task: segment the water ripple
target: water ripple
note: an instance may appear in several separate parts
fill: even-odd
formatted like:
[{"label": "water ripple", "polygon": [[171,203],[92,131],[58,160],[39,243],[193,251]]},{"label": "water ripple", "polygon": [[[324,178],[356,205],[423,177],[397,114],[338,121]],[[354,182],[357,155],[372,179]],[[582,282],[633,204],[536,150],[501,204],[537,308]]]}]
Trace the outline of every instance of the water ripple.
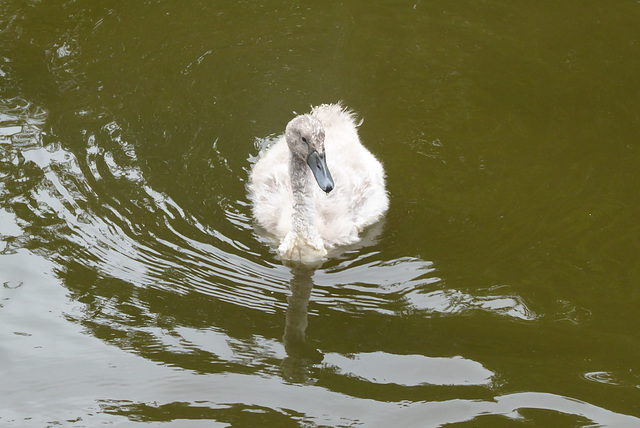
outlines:
[{"label": "water ripple", "polygon": [[[31,184],[33,190],[12,195],[14,209],[20,205],[48,224],[42,232],[69,249],[55,256],[81,262],[103,276],[116,278],[138,287],[158,289],[183,294],[195,292],[226,302],[269,313],[287,308],[286,300],[293,276],[290,269],[278,263],[265,261],[261,255],[263,242],[250,234],[253,228],[247,201],[219,201],[229,227],[243,233],[244,240],[232,239],[218,228],[205,224],[185,210],[168,195],[152,189],[138,163],[135,148],[117,121],[99,115],[97,119],[105,122],[96,132],[82,131],[86,149],[81,159],[50,137],[45,145],[38,127],[47,116],[42,110],[17,98],[0,105],[4,127],[0,135],[10,139],[11,146],[5,147],[3,158],[17,160],[17,168],[7,174],[16,182],[42,177]],[[376,312],[385,315],[456,315],[481,311],[524,320],[537,318],[521,299],[506,286],[468,292],[447,287],[438,275],[434,263],[410,257],[381,260],[379,251],[356,248],[347,251],[311,275],[314,286],[311,297],[317,306],[346,313]],[[61,45],[57,51],[65,58],[72,55],[71,46]],[[14,246],[29,238],[21,237],[14,239]],[[380,230],[372,230],[370,235],[376,235]],[[29,168],[40,173],[22,171]],[[375,236],[366,238],[375,243]]]},{"label": "water ripple", "polygon": [[[282,414],[302,424],[343,427],[360,425],[370,427],[407,426],[437,427],[468,422],[491,422],[502,427],[508,420],[520,423],[535,423],[535,410],[563,414],[577,425],[640,427],[640,418],[610,411],[587,402],[556,394],[537,392],[522,392],[496,396],[489,399],[453,399],[438,401],[395,402],[351,397],[316,386],[310,385],[303,389],[296,386],[284,384],[274,387],[273,379],[233,374],[222,376],[201,380],[217,386],[213,389],[191,384],[188,388],[175,379],[171,384],[173,401],[164,401],[155,394],[153,400],[136,402],[113,400],[100,401],[102,411],[111,414],[135,415],[153,415],[176,406],[181,405],[181,414],[194,416],[205,414],[214,419],[221,402],[232,407],[237,405],[243,408],[254,408]],[[209,399],[203,402],[198,395],[202,387],[209,392]],[[143,419],[148,422],[160,420],[150,416]],[[246,393],[252,390],[252,399],[248,403]]]},{"label": "water ripple", "polygon": [[[157,288],[182,293],[196,291],[220,300],[271,313],[285,308],[291,274],[284,266],[266,262],[246,243],[231,239],[187,213],[169,196],[156,191],[147,184],[140,168],[136,165],[132,145],[123,140],[119,126],[112,122],[103,127],[113,142],[106,151],[91,134],[87,138],[86,167],[71,153],[55,144],[33,147],[19,152],[26,162],[35,165],[43,171],[45,179],[32,194],[34,201],[31,205],[39,207],[35,215],[54,214],[68,230],[63,237],[77,249],[72,256],[104,275],[120,279],[136,286]],[[475,294],[445,287],[433,263],[410,257],[381,261],[377,252],[361,252],[318,271],[312,276],[315,286],[312,296],[316,304],[335,310],[353,313],[372,311],[388,315],[414,313],[448,315],[462,314],[478,310],[525,320],[535,319],[536,315],[507,287],[498,287]],[[250,228],[247,205],[238,204],[243,210],[225,211],[227,220],[244,231]],[[124,198],[117,192],[107,195],[101,188],[101,184],[115,179]],[[91,180],[84,176],[83,170],[91,171]]]}]

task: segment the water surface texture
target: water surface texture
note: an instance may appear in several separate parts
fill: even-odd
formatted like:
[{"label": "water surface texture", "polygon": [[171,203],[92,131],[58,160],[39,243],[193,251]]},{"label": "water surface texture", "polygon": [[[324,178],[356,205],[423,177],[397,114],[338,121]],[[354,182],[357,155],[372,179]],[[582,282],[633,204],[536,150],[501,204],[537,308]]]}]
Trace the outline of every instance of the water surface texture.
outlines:
[{"label": "water surface texture", "polygon": [[[88,426],[146,424],[181,427],[253,426],[480,427],[525,426],[640,426],[640,30],[640,2],[452,1],[316,3],[174,1],[2,1],[0,11],[0,426]],[[313,269],[285,265],[254,226],[246,188],[248,174],[260,148],[275,140],[295,113],[307,112],[311,105],[341,100],[359,114],[361,140],[385,164],[391,206],[383,222],[367,231],[366,240]]]}]

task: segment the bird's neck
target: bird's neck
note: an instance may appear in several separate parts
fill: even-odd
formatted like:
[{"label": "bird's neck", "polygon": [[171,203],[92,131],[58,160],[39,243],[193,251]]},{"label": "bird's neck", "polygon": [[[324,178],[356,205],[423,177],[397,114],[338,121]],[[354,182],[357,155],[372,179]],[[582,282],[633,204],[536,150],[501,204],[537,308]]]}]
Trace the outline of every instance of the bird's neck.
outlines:
[{"label": "bird's neck", "polygon": [[306,163],[293,155],[290,161],[290,169],[293,197],[292,224],[292,228],[296,234],[300,236],[313,238],[317,237],[316,212],[313,197],[313,178]]},{"label": "bird's neck", "polygon": [[315,204],[313,196],[314,184],[307,163],[292,156],[289,164],[293,196],[291,227],[289,231],[281,241],[278,251],[285,259],[306,262],[316,262],[324,257],[328,253],[318,232]]}]

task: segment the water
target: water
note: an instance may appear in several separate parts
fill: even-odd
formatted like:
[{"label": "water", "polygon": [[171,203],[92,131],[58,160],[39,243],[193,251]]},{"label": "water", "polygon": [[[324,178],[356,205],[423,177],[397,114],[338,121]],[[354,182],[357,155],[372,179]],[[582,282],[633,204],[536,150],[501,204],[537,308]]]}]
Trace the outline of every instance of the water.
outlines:
[{"label": "water", "polygon": [[[0,4],[0,371],[0,425],[5,426],[76,426],[156,424],[175,426],[640,426],[640,333],[637,322],[640,233],[640,175],[639,136],[640,5],[630,1],[607,4],[576,2],[415,2],[372,5],[362,2],[332,5],[235,2],[231,4],[156,2],[7,2]],[[316,104],[342,100],[363,118],[360,137],[385,165],[392,205],[383,223],[369,231],[366,241],[311,271],[282,264],[267,241],[254,231],[245,185],[258,149],[281,133],[290,118]]]}]

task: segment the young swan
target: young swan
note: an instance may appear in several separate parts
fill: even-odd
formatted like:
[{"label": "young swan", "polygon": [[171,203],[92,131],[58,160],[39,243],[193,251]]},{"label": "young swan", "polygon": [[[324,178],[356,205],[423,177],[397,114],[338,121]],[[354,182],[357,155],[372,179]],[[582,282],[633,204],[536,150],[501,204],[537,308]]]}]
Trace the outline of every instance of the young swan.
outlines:
[{"label": "young swan", "polygon": [[385,189],[384,172],[381,164],[359,141],[353,114],[336,104],[325,104],[312,109],[311,113],[298,116],[289,122],[284,135],[264,153],[251,172],[249,187],[250,196],[253,202],[253,214],[259,225],[279,240],[278,254],[285,259],[312,263],[322,259],[328,251],[338,246],[353,244],[359,240],[358,233],[378,220],[388,209],[388,197]]}]

